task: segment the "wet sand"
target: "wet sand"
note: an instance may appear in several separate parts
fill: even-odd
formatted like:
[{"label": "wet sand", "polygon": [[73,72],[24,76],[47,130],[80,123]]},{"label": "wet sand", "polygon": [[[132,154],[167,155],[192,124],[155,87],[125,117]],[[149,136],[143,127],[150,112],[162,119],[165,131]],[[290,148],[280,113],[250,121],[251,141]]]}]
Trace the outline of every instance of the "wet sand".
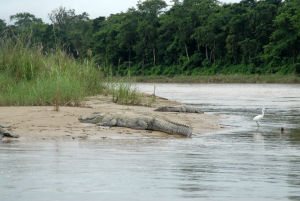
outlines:
[{"label": "wet sand", "polygon": [[59,107],[59,111],[54,111],[54,107],[50,106],[0,107],[0,125],[4,126],[15,134],[19,135],[20,137],[16,139],[4,139],[7,140],[37,141],[44,140],[67,140],[90,139],[101,139],[116,138],[118,139],[129,138],[152,137],[150,138],[161,137],[179,137],[156,131],[142,130],[136,130],[128,128],[112,127],[102,127],[92,124],[78,122],[78,116],[89,114],[95,112],[101,112],[120,113],[128,115],[137,114],[148,115],[166,118],[172,121],[193,126],[193,134],[201,134],[209,132],[213,132],[221,129],[218,116],[209,114],[187,113],[159,112],[154,111],[155,108],[163,106],[172,106],[181,105],[179,103],[156,97],[156,102],[151,105],[151,107],[145,106],[132,106],[115,104],[111,101],[111,97],[107,96],[95,96],[89,98],[83,102],[81,107],[71,107],[63,106]]}]

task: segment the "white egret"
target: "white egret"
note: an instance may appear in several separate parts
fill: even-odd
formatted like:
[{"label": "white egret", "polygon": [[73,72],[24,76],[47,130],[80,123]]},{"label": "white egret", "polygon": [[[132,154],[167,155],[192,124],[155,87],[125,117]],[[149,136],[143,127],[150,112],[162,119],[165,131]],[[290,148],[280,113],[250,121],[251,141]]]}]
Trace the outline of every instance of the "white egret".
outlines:
[{"label": "white egret", "polygon": [[256,121],[258,127],[259,125],[259,121],[263,119],[264,115],[265,108],[262,109],[262,114],[260,115],[255,116],[253,119],[255,121]]}]

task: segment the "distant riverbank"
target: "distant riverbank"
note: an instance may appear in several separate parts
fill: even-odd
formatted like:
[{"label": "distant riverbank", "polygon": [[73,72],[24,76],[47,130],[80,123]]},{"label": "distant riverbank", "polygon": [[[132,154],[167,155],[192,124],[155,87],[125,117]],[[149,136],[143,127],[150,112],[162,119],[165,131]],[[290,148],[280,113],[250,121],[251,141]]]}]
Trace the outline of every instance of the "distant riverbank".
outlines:
[{"label": "distant riverbank", "polygon": [[215,75],[201,75],[193,76],[180,75],[172,77],[160,76],[137,76],[132,78],[137,82],[143,82],[148,83],[152,82],[159,83],[291,83],[300,83],[300,76],[291,74],[292,75],[281,75],[277,74],[263,75],[253,74],[249,75],[237,74],[227,74],[229,75],[222,74],[219,74]]}]

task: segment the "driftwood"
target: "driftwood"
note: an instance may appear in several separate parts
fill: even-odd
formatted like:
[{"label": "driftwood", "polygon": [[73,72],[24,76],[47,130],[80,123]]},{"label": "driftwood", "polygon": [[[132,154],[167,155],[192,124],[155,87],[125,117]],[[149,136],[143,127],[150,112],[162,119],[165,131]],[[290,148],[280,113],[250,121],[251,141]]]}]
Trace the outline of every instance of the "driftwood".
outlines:
[{"label": "driftwood", "polygon": [[126,127],[134,129],[143,130],[148,130],[161,131],[170,134],[176,134],[183,135],[189,137],[192,135],[192,127],[186,125],[173,122],[165,119],[154,117],[138,115],[131,116],[119,114],[101,113],[97,112],[86,116],[80,116],[78,121],[85,123],[91,123],[96,124],[100,126],[105,126],[114,127],[112,126],[121,127]]}]

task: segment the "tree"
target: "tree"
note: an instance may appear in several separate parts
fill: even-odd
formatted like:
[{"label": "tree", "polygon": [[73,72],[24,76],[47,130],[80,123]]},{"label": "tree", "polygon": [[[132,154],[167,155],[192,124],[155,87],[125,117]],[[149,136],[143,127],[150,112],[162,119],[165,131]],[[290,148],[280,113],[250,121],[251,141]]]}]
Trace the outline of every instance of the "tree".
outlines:
[{"label": "tree", "polygon": [[[117,71],[116,67],[120,66],[119,65],[120,58],[124,56],[121,55],[126,55],[126,60],[128,59],[127,54],[123,53],[128,51],[125,49],[121,49],[119,44],[121,43],[120,38],[117,38],[121,31],[120,28],[125,16],[124,12],[120,14],[117,14],[111,15],[104,21],[98,26],[102,27],[96,32],[95,32],[93,36],[94,40],[94,45],[93,49],[99,63],[101,63],[104,67],[105,73],[110,73],[109,70],[112,70],[113,72]],[[109,69],[109,67],[112,67],[112,69]]]},{"label": "tree", "polygon": [[[221,41],[225,38],[221,38],[224,34],[223,27],[229,22],[227,21],[224,9],[217,7],[216,1],[208,1],[203,6],[203,1],[200,5],[203,10],[198,14],[200,21],[199,25],[195,28],[192,36],[197,42],[197,48],[199,52],[201,47],[205,49],[205,58],[207,61],[215,63],[216,57],[217,47],[222,43]],[[220,49],[224,49],[223,45]]]},{"label": "tree", "polygon": [[27,37],[29,42],[30,42],[32,46],[33,44],[42,42],[43,35],[45,30],[46,30],[47,25],[43,23],[42,19],[40,18],[35,17],[33,14],[26,12],[22,13],[18,13],[14,15],[10,16],[10,20],[14,22],[14,25],[10,27],[10,31],[11,31],[16,35],[21,35]]},{"label": "tree", "polygon": [[36,18],[34,15],[27,12],[23,12],[25,13],[18,13],[14,15],[11,15],[10,18],[11,21],[14,21],[14,25],[21,29],[27,28],[31,28],[33,24],[39,24],[43,23],[41,18]]},{"label": "tree", "polygon": [[[126,51],[128,56],[127,59],[124,59],[125,61],[127,60],[128,62],[128,69],[130,72],[131,66],[131,61],[133,56],[135,55],[133,51],[133,48],[136,43],[138,39],[137,26],[138,28],[138,20],[137,16],[138,14],[136,10],[134,9],[130,9],[124,14],[124,18],[122,21],[120,25],[120,31],[117,36],[117,41],[119,41],[119,45],[120,49],[122,49]],[[121,58],[119,58],[119,63],[121,62]],[[117,65],[120,66],[120,64]]]},{"label": "tree", "polygon": [[158,19],[159,15],[163,12],[162,10],[168,5],[162,0],[147,0],[143,2],[139,1],[137,5],[138,9],[139,16],[139,21],[137,29],[140,38],[139,43],[135,46],[136,50],[137,50],[143,51],[143,55],[142,62],[144,67],[145,60],[147,60],[147,55],[148,55],[152,54],[149,52],[152,52],[153,60],[153,65],[155,66],[157,62],[157,56],[156,54],[158,33],[159,21]]},{"label": "tree", "polygon": [[52,25],[55,42],[61,44],[68,52],[73,54],[73,56],[78,57],[82,57],[86,56],[87,52],[90,48],[92,36],[92,31],[93,27],[92,21],[90,21],[87,13],[83,12],[82,14],[76,15],[74,9],[67,9],[63,7],[59,7],[59,8],[52,11],[49,15],[50,20],[52,21]]},{"label": "tree", "polygon": [[4,20],[0,19],[0,35],[6,28],[6,24]]},{"label": "tree", "polygon": [[165,1],[161,0],[148,0],[141,2],[143,1],[139,0],[137,5],[138,9],[139,12],[147,14],[152,15],[152,17],[157,17],[164,11],[162,11],[167,5]]},{"label": "tree", "polygon": [[300,50],[300,39],[299,30],[297,26],[300,21],[295,20],[297,15],[298,4],[297,1],[288,1],[284,6],[280,8],[280,13],[276,18],[274,22],[275,28],[274,32],[270,35],[270,43],[265,46],[266,59],[270,66],[278,66],[285,65],[288,63],[294,64],[300,60],[299,56]]}]

